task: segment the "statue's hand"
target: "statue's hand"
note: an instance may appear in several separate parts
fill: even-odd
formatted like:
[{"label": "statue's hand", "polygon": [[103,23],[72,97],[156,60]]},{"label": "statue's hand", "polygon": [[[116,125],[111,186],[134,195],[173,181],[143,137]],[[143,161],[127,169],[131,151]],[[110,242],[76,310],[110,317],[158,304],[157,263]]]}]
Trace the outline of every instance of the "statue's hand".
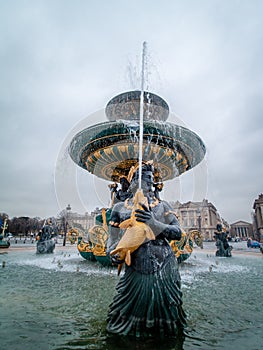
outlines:
[{"label": "statue's hand", "polygon": [[144,204],[142,203],[139,204],[142,206],[143,210],[141,209],[137,209],[135,212],[136,221],[145,223],[150,227],[153,229],[156,225],[157,222],[156,221],[151,210]]}]

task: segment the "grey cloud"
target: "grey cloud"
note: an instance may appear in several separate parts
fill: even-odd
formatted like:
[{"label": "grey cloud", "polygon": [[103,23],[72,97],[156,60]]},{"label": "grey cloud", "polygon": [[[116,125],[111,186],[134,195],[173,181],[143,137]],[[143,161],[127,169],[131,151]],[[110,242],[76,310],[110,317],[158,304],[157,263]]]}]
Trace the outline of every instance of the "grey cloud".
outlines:
[{"label": "grey cloud", "polygon": [[[15,215],[25,214],[42,216],[56,214],[58,210],[54,186],[54,170],[60,148],[71,129],[82,119],[105,106],[109,99],[122,91],[131,89],[131,82],[127,77],[127,68],[129,59],[135,63],[140,62],[141,47],[144,40],[148,41],[151,56],[149,86],[168,101],[172,111],[178,114],[188,127],[199,134],[207,145],[208,187],[207,199],[212,201],[225,219],[231,222],[241,219],[250,221],[251,201],[262,191],[262,168],[260,160],[262,145],[262,36],[261,15],[263,5],[261,1],[200,1],[165,1],[160,4],[154,4],[149,1],[122,2],[122,7],[116,2],[29,1],[1,2],[1,16],[0,62],[1,75],[0,94],[1,137],[0,142],[1,179],[0,210]],[[186,174],[171,185],[175,195],[191,201],[192,189],[191,174]],[[89,207],[100,205],[95,189],[90,188]],[[82,173],[80,182],[85,188],[85,177],[90,187],[93,176]]]}]

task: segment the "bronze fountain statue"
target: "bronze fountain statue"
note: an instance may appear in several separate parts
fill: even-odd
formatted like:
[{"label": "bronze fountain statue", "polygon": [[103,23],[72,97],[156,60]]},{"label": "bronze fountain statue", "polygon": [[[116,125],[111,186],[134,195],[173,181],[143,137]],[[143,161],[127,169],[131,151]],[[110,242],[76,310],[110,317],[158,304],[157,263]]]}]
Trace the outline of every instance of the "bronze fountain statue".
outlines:
[{"label": "bronze fountain statue", "polygon": [[217,224],[217,231],[213,233],[216,240],[216,248],[217,246],[216,256],[221,257],[231,257],[232,255],[231,250],[232,252],[233,247],[229,245],[227,237],[228,237],[229,233],[228,231],[224,230],[221,224]]},{"label": "bronze fountain statue", "polygon": [[55,242],[53,238],[54,234],[54,232],[51,221],[48,220],[43,226],[43,227],[40,231],[36,237],[37,244],[36,245],[37,250],[37,254],[46,254],[53,253],[55,248]]}]

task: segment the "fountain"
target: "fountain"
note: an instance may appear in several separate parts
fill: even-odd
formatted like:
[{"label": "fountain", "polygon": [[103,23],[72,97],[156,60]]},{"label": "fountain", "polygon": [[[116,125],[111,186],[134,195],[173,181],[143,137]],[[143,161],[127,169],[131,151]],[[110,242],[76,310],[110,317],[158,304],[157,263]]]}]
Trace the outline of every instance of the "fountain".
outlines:
[{"label": "fountain", "polygon": [[[122,176],[127,177],[130,168],[138,162],[139,156],[139,119],[140,91],[135,90],[123,93],[111,99],[107,105],[105,111],[109,121],[97,124],[87,128],[78,133],[72,140],[69,148],[69,152],[71,157],[75,163],[92,174],[109,181],[119,182]],[[144,161],[153,160],[156,169],[155,178],[156,182],[170,180],[191,169],[199,163],[203,158],[205,154],[205,147],[202,141],[195,133],[188,129],[171,123],[166,122],[169,114],[169,108],[166,102],[158,96],[149,92],[144,92],[144,112],[142,158]]]},{"label": "fountain", "polygon": [[[115,183],[110,186],[112,194],[112,206],[116,201],[125,199],[127,193],[118,187],[127,179],[130,169],[137,164],[140,157],[140,113],[143,113],[143,120],[141,154],[142,162],[153,161],[155,171],[154,178],[155,196],[158,197],[165,181],[173,179],[199,164],[204,157],[206,151],[204,144],[198,135],[186,128],[167,121],[169,114],[169,107],[165,100],[153,92],[135,90],[122,93],[112,98],[106,106],[105,111],[108,121],[93,125],[82,130],[73,137],[69,147],[69,153],[72,159],[77,165],[98,177]],[[100,213],[96,219],[96,225],[90,230],[88,239],[85,243],[79,236],[78,249],[82,257],[100,262],[107,267],[111,262],[106,254],[107,228],[110,216],[111,208],[106,208],[106,214]],[[192,251],[193,240],[191,234],[181,242],[173,242],[173,247],[179,262],[189,257]]]},{"label": "fountain", "polygon": [[[106,253],[106,243],[108,239],[108,225],[112,207],[117,202],[125,202],[131,195],[130,185],[131,179],[130,174],[132,169],[138,166],[138,178],[139,190],[141,190],[142,172],[142,163],[152,162],[154,171],[153,178],[154,196],[156,200],[160,202],[160,193],[163,187],[163,182],[174,178],[191,169],[202,161],[205,154],[205,147],[200,137],[190,130],[181,126],[167,122],[169,115],[169,106],[163,98],[149,91],[145,91],[144,86],[145,61],[146,53],[146,42],[144,42],[142,57],[141,90],[128,91],[111,98],[104,111],[109,121],[93,125],[83,130],[73,137],[69,147],[69,153],[73,161],[79,166],[98,177],[110,181],[115,181],[109,186],[111,193],[111,207],[106,209],[95,219],[99,222],[89,231],[89,240],[85,244],[79,237],[78,244],[78,249],[82,257],[89,259],[95,258],[105,265],[111,265],[111,260]],[[191,244],[193,235],[187,235],[179,242],[173,242],[173,249],[179,261],[185,260],[191,253],[192,249]],[[179,257],[184,253],[184,259]],[[117,189],[120,183],[121,188]]]},{"label": "fountain", "polygon": [[[2,273],[1,295],[8,296],[2,304],[2,313],[6,326],[1,341],[2,348],[15,348],[19,343],[22,348],[32,349],[39,348],[65,349],[93,348],[108,349],[140,348],[149,349],[182,349],[184,344],[175,344],[174,340],[166,339],[155,339],[151,341],[143,339],[115,339],[105,334],[105,313],[112,296],[112,291],[118,278],[111,270],[101,269],[89,263],[83,265],[73,249],[66,251],[62,247],[52,256],[36,256],[29,251],[13,250],[4,257]],[[255,307],[255,300],[261,299],[262,281],[259,277],[262,270],[262,260],[246,254],[238,256],[234,259],[221,259],[198,251],[187,263],[181,266],[182,284],[186,309],[191,310],[188,315],[191,328],[189,336],[185,340],[187,348],[196,349],[229,348],[230,344],[237,348],[251,348],[258,349],[262,347],[260,326],[262,317],[259,307]],[[118,187],[128,172],[124,165],[135,164],[138,159],[138,131],[134,132],[134,126],[138,127],[138,119],[125,119],[121,111],[120,118],[116,123],[130,123],[130,138],[116,139],[116,145],[107,139],[107,122],[99,137],[106,133],[105,143],[96,144],[96,135],[89,127],[81,137],[74,136],[71,145],[74,150],[77,162],[81,161],[85,169],[94,174],[110,181],[116,181],[112,187],[113,200],[123,200],[126,192],[124,187],[122,195],[117,198]],[[167,127],[165,136],[158,128],[158,124],[165,124],[163,120],[154,120],[150,119],[143,124],[155,123],[158,133],[151,138],[144,125],[143,140],[143,158],[146,162],[150,158],[145,148],[163,151],[163,157],[153,152],[149,153],[155,163],[155,196],[159,195],[165,180],[181,174],[199,163],[205,154],[205,147],[197,135],[181,128],[176,139],[172,132],[177,126]],[[99,248],[107,236],[107,225],[110,208],[104,208],[96,219],[98,234],[94,228],[89,245],[97,244]],[[175,158],[168,162],[165,151],[167,145],[169,151],[174,151],[176,155],[184,151],[182,160],[186,159],[189,166],[183,172]],[[224,287],[230,283],[233,295],[238,295],[238,302],[232,302],[231,307],[222,309],[222,304],[217,299],[229,299],[229,291]],[[176,254],[185,259],[179,252],[187,243],[187,236],[182,234],[182,240]],[[125,147],[129,156],[133,154],[132,158],[120,159],[121,146]],[[197,232],[191,232],[191,239],[200,239]],[[143,105],[146,110],[149,101],[147,97]],[[87,252],[89,257],[95,258],[92,250]],[[167,165],[172,166],[177,170],[167,169]],[[172,141],[165,143],[169,138],[169,129]],[[86,145],[89,152],[83,155]],[[93,142],[94,149],[87,147]],[[188,149],[192,149],[193,159]],[[109,168],[115,161],[115,167]],[[205,248],[211,248],[209,242]],[[53,288],[44,288],[49,284]],[[94,136],[89,140],[89,133]],[[94,172],[90,166],[94,164]],[[185,140],[185,134],[190,136]],[[43,300],[43,285],[45,296]],[[38,337],[31,336],[38,333]]]}]

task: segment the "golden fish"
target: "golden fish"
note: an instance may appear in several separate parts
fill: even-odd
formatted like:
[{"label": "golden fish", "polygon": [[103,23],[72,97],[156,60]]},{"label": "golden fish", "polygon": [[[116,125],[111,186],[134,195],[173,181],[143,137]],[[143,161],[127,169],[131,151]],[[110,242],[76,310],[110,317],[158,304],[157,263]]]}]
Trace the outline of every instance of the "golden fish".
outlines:
[{"label": "golden fish", "polygon": [[[131,263],[131,253],[138,249],[140,245],[149,240],[155,240],[155,236],[153,232],[149,226],[145,223],[136,221],[135,212],[138,209],[143,209],[139,203],[143,203],[148,207],[147,199],[144,196],[142,190],[137,190],[137,191],[134,197],[134,203],[132,211],[130,218],[122,222],[119,226],[122,229],[126,229],[126,230],[123,236],[120,240],[117,246],[110,254],[111,255],[119,254],[119,260],[124,260],[129,267]],[[122,267],[122,263],[118,267],[118,274],[119,276]]]}]

